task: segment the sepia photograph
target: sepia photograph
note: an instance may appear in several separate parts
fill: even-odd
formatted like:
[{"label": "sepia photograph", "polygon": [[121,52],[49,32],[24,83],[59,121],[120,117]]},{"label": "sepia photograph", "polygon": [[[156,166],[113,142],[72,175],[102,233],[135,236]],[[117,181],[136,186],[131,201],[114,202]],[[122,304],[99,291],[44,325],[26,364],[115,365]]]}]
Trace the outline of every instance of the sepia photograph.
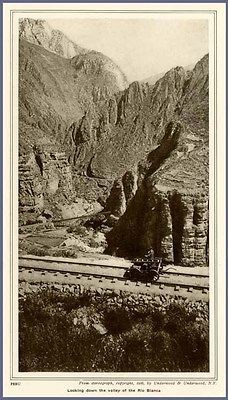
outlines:
[{"label": "sepia photograph", "polygon": [[81,19],[46,20],[23,18],[19,25],[19,280],[19,346],[19,363],[21,371],[100,371],[104,372],[157,371],[209,371],[208,281],[208,144],[209,140],[208,117],[209,88],[208,69],[208,20],[193,20]]},{"label": "sepia photograph", "polygon": [[[9,296],[13,291],[10,315],[13,338],[11,345],[13,370],[21,377],[68,375],[89,374],[94,377],[121,373],[122,378],[156,376],[158,381],[180,379],[183,374],[202,380],[217,372],[217,306],[216,182],[217,133],[215,125],[216,115],[216,76],[215,19],[202,12],[177,12],[113,13],[69,12],[56,12],[53,7],[48,11],[17,12],[11,35],[12,90],[16,92],[11,144],[13,156],[10,169],[17,183],[12,190],[13,229],[11,247],[11,272]],[[69,389],[67,395],[106,395],[111,393],[86,392],[83,384],[81,389]],[[136,396],[151,396],[152,387]]]}]

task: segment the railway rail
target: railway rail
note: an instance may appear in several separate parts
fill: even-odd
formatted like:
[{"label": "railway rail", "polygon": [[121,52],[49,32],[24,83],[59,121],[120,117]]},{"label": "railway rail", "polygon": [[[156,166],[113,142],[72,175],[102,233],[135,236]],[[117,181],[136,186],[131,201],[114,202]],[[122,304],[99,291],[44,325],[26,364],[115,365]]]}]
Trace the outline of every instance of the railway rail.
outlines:
[{"label": "railway rail", "polygon": [[[85,220],[90,218],[98,214],[100,214],[96,212],[92,212],[92,213],[83,214],[78,216],[70,217],[71,218],[54,219],[50,218],[49,221],[47,218],[47,222],[51,222],[55,225],[61,226],[61,225],[62,224],[76,220]],[[25,225],[21,225],[20,228],[26,231],[28,229],[34,228],[42,225],[40,222],[36,222]],[[108,214],[108,212],[102,212],[102,214]]]},{"label": "railway rail", "polygon": [[202,269],[203,273],[194,273],[193,268],[179,268],[175,270],[173,266],[167,266],[157,282],[150,283],[134,282],[127,280],[123,277],[124,273],[131,263],[127,262],[122,265],[115,265],[99,260],[99,262],[87,260],[83,261],[81,260],[57,257],[41,257],[29,255],[19,256],[19,281],[24,281],[32,283],[38,282],[55,284],[60,285],[68,285],[72,287],[79,284],[88,287],[116,290],[128,291],[133,293],[152,294],[167,294],[185,297],[196,300],[209,300],[209,275]]}]

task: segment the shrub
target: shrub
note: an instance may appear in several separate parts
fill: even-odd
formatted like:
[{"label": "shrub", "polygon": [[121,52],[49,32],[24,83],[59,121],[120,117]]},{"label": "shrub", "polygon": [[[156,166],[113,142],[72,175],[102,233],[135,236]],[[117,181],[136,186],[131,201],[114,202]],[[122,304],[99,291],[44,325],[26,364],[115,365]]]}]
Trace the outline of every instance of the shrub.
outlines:
[{"label": "shrub", "polygon": [[73,233],[77,235],[86,236],[88,233],[86,227],[79,225],[75,225],[77,226],[70,226],[67,230],[68,233]]},{"label": "shrub", "polygon": [[106,328],[109,332],[113,334],[117,334],[131,329],[132,324],[131,321],[129,314],[125,309],[121,308],[114,308],[106,311],[104,315],[104,324]]},{"label": "shrub", "polygon": [[[161,310],[161,302],[153,302],[145,307],[140,305],[132,307],[122,298],[122,305],[110,305],[110,300],[114,298],[112,293],[101,294],[97,295],[86,292],[76,295],[70,292],[43,288],[35,293],[31,293],[20,298],[19,306],[19,351],[20,371],[58,371],[67,372],[71,371],[124,372],[136,371],[173,372],[208,371],[209,359],[209,337],[208,308],[202,303],[185,303],[181,300],[176,300],[176,304],[170,304]],[[105,335],[98,332],[92,324],[99,323],[104,325],[108,331]]]},{"label": "shrub", "polygon": [[93,238],[91,238],[89,242],[89,245],[94,248],[96,248],[100,247],[100,244]]}]

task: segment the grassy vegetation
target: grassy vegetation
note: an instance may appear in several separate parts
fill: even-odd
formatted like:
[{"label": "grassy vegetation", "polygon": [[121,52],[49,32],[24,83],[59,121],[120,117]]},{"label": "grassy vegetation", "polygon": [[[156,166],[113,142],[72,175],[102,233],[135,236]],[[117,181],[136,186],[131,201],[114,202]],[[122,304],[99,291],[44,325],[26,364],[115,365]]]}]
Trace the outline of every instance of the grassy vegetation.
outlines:
[{"label": "grassy vegetation", "polygon": [[[185,371],[208,371],[209,358],[208,315],[207,306],[197,305],[193,307],[193,303],[181,303],[175,302],[163,307],[159,302],[146,305],[137,304],[133,306],[123,297],[119,296],[119,303],[110,304],[113,294],[100,294],[95,297],[89,292],[78,295],[68,292],[63,292],[51,289],[42,289],[37,292],[28,294],[20,299],[19,322],[19,353],[20,371],[60,371],[65,372],[94,371],[107,372],[116,371],[120,372],[141,371],[172,372]],[[107,333],[101,334],[95,327],[95,323],[103,327]]]}]

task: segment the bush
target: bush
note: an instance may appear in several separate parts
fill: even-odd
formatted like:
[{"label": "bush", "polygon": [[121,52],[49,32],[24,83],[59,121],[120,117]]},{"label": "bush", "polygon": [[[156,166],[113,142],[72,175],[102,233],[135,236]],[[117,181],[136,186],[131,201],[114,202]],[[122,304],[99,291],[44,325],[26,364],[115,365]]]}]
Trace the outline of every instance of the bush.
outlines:
[{"label": "bush", "polygon": [[[209,335],[208,312],[207,307],[200,303],[195,306],[193,302],[189,304],[182,303],[170,304],[161,310],[161,302],[154,302],[144,307],[140,305],[132,307],[122,297],[122,305],[110,305],[113,294],[93,294],[86,292],[78,294],[45,288],[34,293],[29,294],[20,298],[19,306],[19,351],[20,371],[56,371],[67,372],[71,371],[124,372],[144,371],[151,372],[191,372],[208,371],[209,361]],[[98,323],[103,324],[107,330],[106,334],[99,333],[93,325]]]},{"label": "bush", "polygon": [[100,247],[100,244],[93,238],[91,238],[89,242],[89,245],[94,248],[96,248]]},{"label": "bush", "polygon": [[104,324],[106,328],[109,332],[113,334],[117,334],[131,329],[132,324],[130,318],[129,314],[125,309],[121,308],[114,308],[116,309],[107,310],[104,315]]},{"label": "bush", "polygon": [[77,235],[86,236],[88,233],[87,229],[86,228],[86,227],[79,225],[75,225],[77,226],[70,226],[67,230],[68,233],[73,233]]}]

